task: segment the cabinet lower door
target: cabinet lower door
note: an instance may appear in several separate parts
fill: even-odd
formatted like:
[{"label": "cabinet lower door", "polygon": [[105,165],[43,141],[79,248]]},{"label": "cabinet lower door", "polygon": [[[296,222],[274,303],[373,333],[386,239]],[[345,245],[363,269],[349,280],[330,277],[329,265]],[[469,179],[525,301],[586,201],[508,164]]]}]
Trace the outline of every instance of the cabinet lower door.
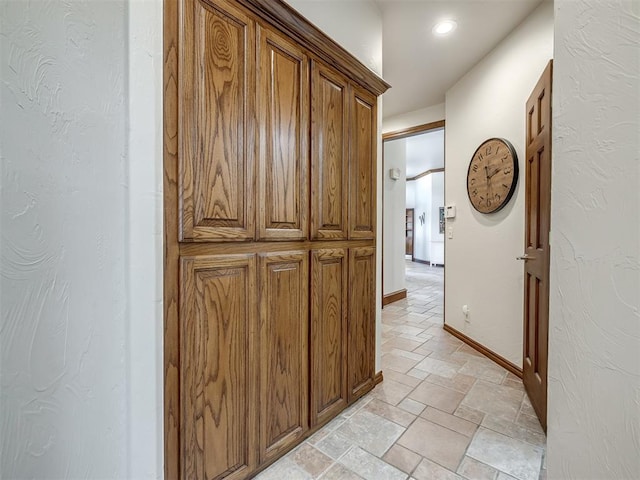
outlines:
[{"label": "cabinet lower door", "polygon": [[258,404],[260,411],[260,463],[268,461],[300,440],[308,429],[308,285],[308,252],[299,251],[264,254],[260,255],[260,350],[260,383]]},{"label": "cabinet lower door", "polygon": [[311,262],[311,385],[310,396],[312,426],[322,423],[334,416],[347,405],[348,396],[346,356],[347,322],[347,258],[345,249],[323,249],[312,251]]},{"label": "cabinet lower door", "polygon": [[349,308],[348,331],[348,366],[349,400],[350,402],[371,390],[374,386],[375,362],[375,247],[363,247],[349,249]]},{"label": "cabinet lower door", "polygon": [[256,332],[255,284],[256,272],[255,255],[182,257],[181,261],[180,310],[181,360],[181,401],[182,405],[181,448],[182,479],[245,479],[256,466],[257,416],[255,412],[257,380],[256,363]]}]

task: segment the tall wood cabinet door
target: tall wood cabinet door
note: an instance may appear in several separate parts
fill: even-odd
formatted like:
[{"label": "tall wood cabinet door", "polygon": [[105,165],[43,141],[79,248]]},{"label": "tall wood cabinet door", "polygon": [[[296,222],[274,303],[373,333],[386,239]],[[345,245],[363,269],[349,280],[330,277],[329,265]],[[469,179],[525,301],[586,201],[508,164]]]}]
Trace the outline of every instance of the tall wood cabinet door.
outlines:
[{"label": "tall wood cabinet door", "polygon": [[258,28],[259,55],[258,66],[258,111],[259,136],[258,145],[259,168],[258,179],[258,238],[265,240],[287,240],[306,239],[308,235],[308,183],[309,91],[308,60],[301,48],[268,29]]},{"label": "tall wood cabinet door", "polygon": [[348,128],[349,124],[348,111],[348,85],[345,79],[315,60],[312,64],[311,132],[311,238],[315,240],[320,239],[346,239],[348,235],[347,219],[348,211]]},{"label": "tall wood cabinet door", "polygon": [[350,402],[372,389],[374,385],[375,363],[375,247],[363,247],[349,249],[349,308],[348,331],[348,375]]},{"label": "tall wood cabinet door", "polygon": [[257,462],[257,418],[255,407],[257,400],[256,343],[257,309],[255,304],[256,292],[256,255],[222,255],[218,256],[186,257],[181,258],[180,312],[181,360],[181,401],[182,407],[181,450],[182,478],[199,480],[212,479],[244,479],[255,469]]},{"label": "tall wood cabinet door", "polygon": [[309,289],[308,268],[308,253],[301,251],[260,254],[260,361],[260,398],[258,403],[260,411],[260,463],[274,458],[300,440],[308,429],[308,293]]},{"label": "tall wood cabinet door", "polygon": [[375,238],[376,208],[377,110],[377,100],[375,96],[357,87],[353,87],[350,99],[350,166],[349,170],[350,184],[350,200],[349,237],[354,239]]},{"label": "tall wood cabinet door", "polygon": [[229,1],[182,0],[180,6],[183,18],[178,86],[180,111],[179,116],[179,156],[180,240],[228,241],[252,239],[255,234],[254,183],[255,50],[255,23]]},{"label": "tall wood cabinet door", "polygon": [[347,290],[348,280],[347,257],[345,249],[323,249],[312,251],[311,296],[311,384],[310,397],[312,426],[322,423],[334,416],[346,406],[348,399],[346,343],[347,335]]}]

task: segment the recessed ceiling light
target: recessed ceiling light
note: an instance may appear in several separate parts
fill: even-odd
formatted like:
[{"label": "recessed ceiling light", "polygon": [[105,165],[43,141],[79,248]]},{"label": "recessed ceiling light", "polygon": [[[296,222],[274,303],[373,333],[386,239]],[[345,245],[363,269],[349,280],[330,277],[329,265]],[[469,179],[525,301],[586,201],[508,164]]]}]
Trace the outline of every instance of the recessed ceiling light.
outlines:
[{"label": "recessed ceiling light", "polygon": [[432,31],[435,35],[442,36],[446,35],[452,32],[456,29],[457,25],[456,21],[450,20],[446,20],[439,22],[433,27]]}]

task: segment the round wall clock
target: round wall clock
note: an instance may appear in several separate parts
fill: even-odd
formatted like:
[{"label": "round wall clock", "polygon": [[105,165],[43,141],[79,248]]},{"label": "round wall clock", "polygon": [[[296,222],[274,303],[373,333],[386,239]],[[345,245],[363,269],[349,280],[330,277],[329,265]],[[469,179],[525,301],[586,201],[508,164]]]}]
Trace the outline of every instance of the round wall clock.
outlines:
[{"label": "round wall clock", "polygon": [[477,211],[487,214],[499,211],[508,203],[514,193],[518,177],[518,164],[516,151],[510,142],[504,139],[492,138],[483,142],[476,150],[469,165],[467,176],[467,191],[470,202]]}]

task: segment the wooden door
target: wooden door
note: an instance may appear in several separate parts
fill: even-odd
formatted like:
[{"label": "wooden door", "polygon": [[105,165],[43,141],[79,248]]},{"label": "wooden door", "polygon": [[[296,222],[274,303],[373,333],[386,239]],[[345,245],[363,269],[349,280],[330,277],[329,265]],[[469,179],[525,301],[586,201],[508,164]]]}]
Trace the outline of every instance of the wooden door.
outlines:
[{"label": "wooden door", "polygon": [[312,85],[311,114],[312,133],[311,138],[311,239],[346,239],[348,234],[347,222],[348,194],[348,151],[349,134],[348,129],[348,85],[346,80],[332,70],[314,60],[312,64],[311,85]]},{"label": "wooden door", "polygon": [[405,255],[411,255],[413,261],[414,243],[414,209],[406,209],[405,224]]},{"label": "wooden door", "polygon": [[308,253],[303,251],[260,254],[260,291],[260,396],[257,405],[260,410],[260,463],[265,462],[277,456],[300,440],[308,429],[308,314]]},{"label": "wooden door", "polygon": [[354,239],[375,238],[376,208],[376,183],[377,133],[376,129],[377,121],[377,100],[375,96],[358,87],[353,87],[350,99],[350,158],[349,162],[350,196],[349,237]]},{"label": "wooden door", "polygon": [[259,238],[265,240],[287,240],[306,239],[308,235],[308,183],[309,91],[308,60],[302,49],[271,30],[258,28],[259,57],[258,68],[259,128],[258,153],[258,212]]},{"label": "wooden door", "polygon": [[525,255],[522,257],[525,261],[523,382],[542,426],[546,429],[547,399],[547,373],[550,251],[549,239],[550,223],[551,179],[551,94],[552,62],[550,62],[544,72],[526,104],[527,118],[526,144]]},{"label": "wooden door", "polygon": [[216,478],[237,479],[244,478],[256,467],[256,415],[254,406],[256,402],[256,333],[255,281],[256,275],[255,254],[221,256],[183,257],[181,263],[180,315],[181,319],[181,383],[182,423],[181,450],[182,478],[201,480]]},{"label": "wooden door", "polygon": [[348,330],[348,372],[349,402],[367,393],[374,386],[375,362],[375,247],[360,247],[349,249],[349,307]]},{"label": "wooden door", "polygon": [[347,293],[348,275],[346,251],[342,249],[324,249],[312,251],[311,278],[311,384],[310,397],[312,426],[322,423],[334,416],[346,406],[348,400],[347,371]]},{"label": "wooden door", "polygon": [[178,127],[181,140],[179,156],[180,226],[180,240],[246,240],[254,237],[255,224],[253,179],[254,175],[254,113],[255,93],[254,66],[255,23],[239,9],[224,0],[217,1],[215,5],[201,1],[183,0],[181,6],[184,18],[180,56],[180,121]]}]

